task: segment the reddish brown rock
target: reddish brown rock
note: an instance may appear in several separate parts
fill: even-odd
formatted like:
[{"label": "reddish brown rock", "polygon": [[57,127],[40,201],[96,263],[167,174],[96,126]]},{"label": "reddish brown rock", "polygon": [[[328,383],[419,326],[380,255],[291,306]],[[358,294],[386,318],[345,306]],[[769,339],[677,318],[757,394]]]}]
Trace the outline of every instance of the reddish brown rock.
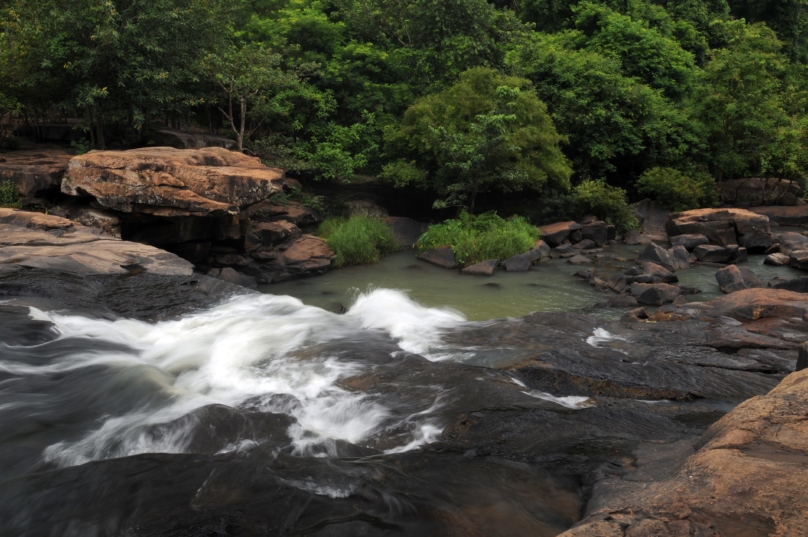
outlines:
[{"label": "reddish brown rock", "polygon": [[293,267],[294,272],[299,273],[304,271],[308,272],[324,271],[330,266],[331,260],[334,256],[334,252],[323,239],[312,235],[303,235],[293,242],[291,246],[282,252],[281,258],[287,267]]},{"label": "reddish brown rock", "polygon": [[71,154],[62,150],[49,150],[47,151],[19,151],[3,155],[4,162],[0,163],[0,183],[9,182],[16,186],[22,197],[40,197],[58,194],[64,174],[67,170]]},{"label": "reddish brown rock", "polygon": [[427,250],[417,255],[418,259],[420,259],[443,268],[451,269],[458,268],[459,265],[455,257],[455,254],[450,246],[442,246],[435,249]]},{"label": "reddish brown rock", "polygon": [[788,319],[793,318],[803,319],[808,311],[808,297],[804,294],[778,289],[755,288],[738,291],[728,295],[714,299],[710,303],[711,309],[708,315],[731,317],[746,322],[772,317]]},{"label": "reddish brown rock", "polygon": [[560,222],[542,226],[540,228],[542,238],[546,243],[552,247],[556,247],[562,244],[564,241],[569,239],[571,233],[575,231],[581,230],[583,226],[573,221],[567,222]]},{"label": "reddish brown rock", "polygon": [[282,188],[284,174],[282,170],[264,167],[257,158],[219,148],[208,148],[196,150],[181,150],[163,147],[125,151],[93,151],[85,155],[74,157],[62,182],[62,193],[74,196],[91,196],[102,206],[126,213],[136,212],[162,216],[219,216],[239,213],[242,209],[265,199]]},{"label": "reddish brown rock", "polygon": [[485,276],[492,276],[498,263],[498,259],[491,259],[464,268],[461,272],[463,274]]},{"label": "reddish brown rock", "polygon": [[769,218],[744,209],[728,208],[730,209],[699,209],[677,213],[669,215],[666,227],[669,237],[687,234],[694,234],[703,235],[708,238],[710,244],[724,246],[743,244],[743,236],[754,236],[757,243],[770,234]]}]

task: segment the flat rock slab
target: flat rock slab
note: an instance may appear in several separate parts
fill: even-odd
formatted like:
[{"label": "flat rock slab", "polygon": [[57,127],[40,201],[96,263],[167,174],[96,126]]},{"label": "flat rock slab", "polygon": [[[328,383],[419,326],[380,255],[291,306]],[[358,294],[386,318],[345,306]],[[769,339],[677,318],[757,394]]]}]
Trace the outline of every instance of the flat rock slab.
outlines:
[{"label": "flat rock slab", "polygon": [[781,225],[804,225],[808,224],[808,205],[799,205],[795,206],[770,206],[752,207],[749,211],[768,217],[771,221]]},{"label": "flat rock slab", "polygon": [[83,275],[111,274],[130,275],[146,271],[158,275],[189,275],[193,273],[193,265],[173,254],[150,246],[116,239],[96,229],[86,227],[63,218],[8,209],[0,209],[0,264],[58,271]]},{"label": "flat rock slab", "polygon": [[754,236],[757,242],[770,235],[769,219],[765,216],[744,209],[730,208],[726,209],[699,209],[670,214],[666,227],[669,237],[681,235],[702,235],[708,238],[710,244],[725,246],[743,244],[744,236]]},{"label": "flat rock slab", "polygon": [[442,246],[438,248],[424,251],[417,255],[417,258],[443,268],[451,269],[458,268],[459,265],[455,257],[455,254],[450,246]]},{"label": "flat rock slab", "polygon": [[124,151],[94,151],[72,158],[61,186],[62,192],[72,196],[91,196],[104,207],[127,213],[144,213],[159,216],[220,216],[239,213],[242,209],[265,199],[282,188],[284,177],[283,170],[263,166],[257,158],[219,148],[209,148],[193,150],[182,150],[166,147]]},{"label": "flat rock slab", "polygon": [[741,248],[736,245],[729,246],[707,245],[700,245],[694,249],[693,253],[699,261],[713,263],[728,263],[737,260],[741,254]]},{"label": "flat rock slab", "polygon": [[466,267],[460,273],[469,275],[490,276],[494,274],[498,261],[497,259],[491,259]]}]

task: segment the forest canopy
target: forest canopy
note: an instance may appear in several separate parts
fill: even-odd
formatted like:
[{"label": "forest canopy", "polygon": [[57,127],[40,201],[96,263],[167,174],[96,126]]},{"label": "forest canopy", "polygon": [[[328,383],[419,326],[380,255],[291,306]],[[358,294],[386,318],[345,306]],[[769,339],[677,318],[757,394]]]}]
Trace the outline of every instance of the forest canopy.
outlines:
[{"label": "forest canopy", "polygon": [[[648,181],[694,184],[707,193],[717,181],[743,177],[779,177],[803,181],[808,167],[808,5],[800,0],[680,0],[38,0],[3,0],[0,9],[0,144],[10,140],[9,117],[35,123],[71,117],[95,148],[147,145],[152,132],[165,126],[214,130],[238,140],[241,148],[303,177],[349,180],[358,175],[378,176],[398,185],[428,189],[438,207],[473,208],[479,193],[525,191],[556,195],[596,181],[634,193],[665,191]],[[699,194],[699,204],[714,197]]]}]

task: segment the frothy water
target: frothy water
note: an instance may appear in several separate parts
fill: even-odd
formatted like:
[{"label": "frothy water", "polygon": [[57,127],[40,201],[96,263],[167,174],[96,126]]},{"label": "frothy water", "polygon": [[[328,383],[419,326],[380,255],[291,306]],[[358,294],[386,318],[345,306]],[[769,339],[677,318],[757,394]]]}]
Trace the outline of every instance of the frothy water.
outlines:
[{"label": "frothy water", "polygon": [[[335,440],[360,445],[373,445],[386,431],[395,430],[399,434],[383,442],[385,452],[394,453],[414,449],[437,438],[443,428],[429,415],[440,406],[440,393],[428,407],[406,415],[388,405],[380,395],[345,388],[340,382],[364,374],[373,366],[352,357],[350,352],[321,351],[317,345],[369,334],[392,338],[402,350],[430,357],[430,351],[439,347],[441,330],[464,322],[463,316],[451,310],[421,307],[399,291],[379,289],[358,296],[355,303],[344,316],[310,306],[288,296],[256,295],[236,297],[216,307],[177,319],[153,324],[129,319],[105,320],[47,312],[31,308],[31,318],[53,322],[61,340],[89,340],[103,345],[99,349],[86,344],[39,365],[0,360],[0,371],[31,376],[82,371],[100,367],[119,375],[133,375],[155,388],[122,413],[103,416],[95,427],[81,437],[54,442],[43,451],[44,460],[65,467],[95,460],[122,457],[142,453],[187,453],[196,430],[202,426],[195,412],[214,404],[241,410],[290,416],[293,420],[285,432],[291,440],[293,454],[325,456]],[[247,437],[221,451],[249,449],[262,440]]]}]

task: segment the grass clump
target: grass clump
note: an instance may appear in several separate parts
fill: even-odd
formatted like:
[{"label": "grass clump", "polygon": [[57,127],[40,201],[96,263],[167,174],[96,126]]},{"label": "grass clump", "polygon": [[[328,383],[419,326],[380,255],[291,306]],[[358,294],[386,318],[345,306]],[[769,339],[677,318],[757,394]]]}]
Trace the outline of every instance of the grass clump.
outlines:
[{"label": "grass clump", "polygon": [[3,181],[0,185],[0,207],[5,208],[21,208],[21,196],[16,186],[12,183],[8,181]]},{"label": "grass clump", "polygon": [[327,218],[321,225],[319,229],[319,235],[325,239],[336,254],[335,266],[339,267],[377,262],[381,257],[394,251],[397,246],[392,231],[388,225],[376,219],[365,216],[356,215],[349,218]]},{"label": "grass clump", "polygon": [[459,263],[463,265],[469,265],[496,258],[501,261],[529,250],[540,237],[540,231],[521,216],[506,220],[491,212],[475,216],[463,211],[457,219],[450,219],[441,224],[430,226],[429,230],[418,239],[417,246],[421,251],[447,245],[451,246]]}]

